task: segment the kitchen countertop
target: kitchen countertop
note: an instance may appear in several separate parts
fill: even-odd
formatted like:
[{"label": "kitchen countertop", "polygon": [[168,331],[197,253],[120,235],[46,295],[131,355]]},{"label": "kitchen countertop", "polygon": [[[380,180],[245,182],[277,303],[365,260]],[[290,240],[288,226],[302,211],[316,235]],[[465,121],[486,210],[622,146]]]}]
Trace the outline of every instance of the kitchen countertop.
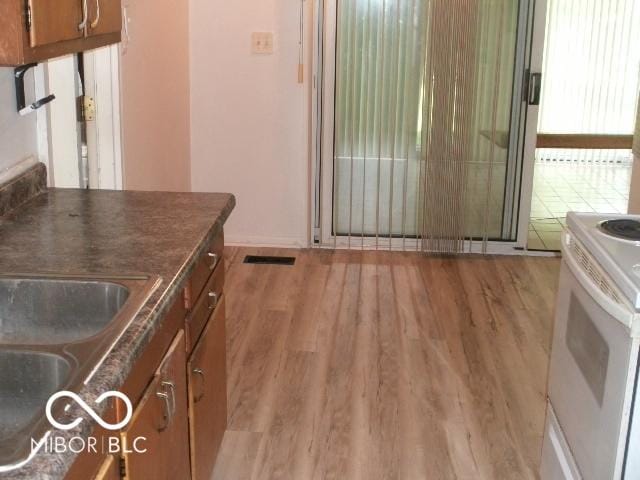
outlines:
[{"label": "kitchen countertop", "polygon": [[[89,402],[105,391],[116,390],[123,385],[135,362],[160,326],[165,314],[178,297],[197,259],[205,250],[210,242],[222,229],[235,204],[234,195],[221,193],[181,193],[46,189],[0,218],[0,273],[29,273],[81,274],[101,276],[157,275],[163,280],[109,354],[88,385],[78,393]],[[0,475],[1,479],[62,479],[75,459],[75,454],[40,454],[20,470]],[[90,435],[96,423],[81,409],[77,407],[71,413],[84,419],[76,429],[56,434],[67,438]]]}]

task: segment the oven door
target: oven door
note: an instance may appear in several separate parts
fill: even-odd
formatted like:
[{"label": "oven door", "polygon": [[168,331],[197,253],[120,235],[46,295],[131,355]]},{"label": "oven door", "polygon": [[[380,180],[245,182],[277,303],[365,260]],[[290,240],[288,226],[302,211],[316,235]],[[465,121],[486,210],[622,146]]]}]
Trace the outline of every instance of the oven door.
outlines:
[{"label": "oven door", "polygon": [[636,361],[631,361],[634,344],[628,327],[635,313],[617,298],[613,285],[595,263],[573,239],[568,243],[565,239],[557,302],[550,369],[549,399],[571,452],[583,478],[598,480],[620,478],[623,461]]}]

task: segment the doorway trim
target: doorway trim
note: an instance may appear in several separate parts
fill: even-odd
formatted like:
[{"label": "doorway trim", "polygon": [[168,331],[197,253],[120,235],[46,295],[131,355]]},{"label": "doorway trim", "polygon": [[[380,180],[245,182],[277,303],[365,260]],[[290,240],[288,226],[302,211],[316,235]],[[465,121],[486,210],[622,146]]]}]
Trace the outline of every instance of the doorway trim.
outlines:
[{"label": "doorway trim", "polygon": [[[524,121],[524,135],[520,136],[522,140],[521,153],[523,157],[522,162],[522,170],[521,187],[519,199],[517,242],[518,247],[525,249],[527,248],[529,225],[531,212],[533,191],[536,146],[537,138],[539,105],[530,105],[527,100],[523,109]],[[546,23],[547,0],[533,0],[533,7],[532,36],[530,46],[528,68],[530,72],[538,73],[542,72]],[[528,94],[527,88],[524,95]]]},{"label": "doorway trim", "polygon": [[51,94],[55,94],[57,99],[49,105],[37,111],[38,146],[40,158],[47,163],[48,171],[48,179],[50,186],[62,188],[79,188],[83,187],[80,133],[77,118],[77,106],[76,99],[79,94],[79,83],[77,73],[77,63],[75,55],[68,55],[63,57],[50,60],[39,65],[36,70],[35,81],[35,89],[40,97]]},{"label": "doorway trim", "polygon": [[[38,141],[41,160],[47,162],[50,186],[64,188],[93,188],[121,190],[123,186],[123,158],[122,153],[119,55],[119,45],[114,45],[84,53],[85,69],[85,92],[80,85],[76,55],[70,55],[45,62],[36,69],[35,88],[39,95],[56,94],[56,99],[47,109],[38,110]],[[77,98],[83,94],[93,97],[96,104],[95,120],[87,123],[89,176],[85,179],[82,172],[86,171],[83,165],[82,144],[78,121]]]},{"label": "doorway trim", "polygon": [[88,186],[92,189],[102,189],[123,190],[123,161],[121,127],[121,115],[120,50],[118,45],[112,45],[84,53],[84,64],[85,94],[95,99],[95,120],[86,122],[88,163]]}]

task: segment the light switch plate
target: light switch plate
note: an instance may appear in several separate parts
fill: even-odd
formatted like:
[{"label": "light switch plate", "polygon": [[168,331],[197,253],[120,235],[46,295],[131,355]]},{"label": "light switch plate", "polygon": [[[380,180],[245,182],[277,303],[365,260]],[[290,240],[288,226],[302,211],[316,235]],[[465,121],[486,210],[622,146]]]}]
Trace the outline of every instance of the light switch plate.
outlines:
[{"label": "light switch plate", "polygon": [[252,41],[252,53],[257,54],[272,54],[274,51],[274,42],[273,38],[274,36],[272,32],[253,32],[251,37]]}]

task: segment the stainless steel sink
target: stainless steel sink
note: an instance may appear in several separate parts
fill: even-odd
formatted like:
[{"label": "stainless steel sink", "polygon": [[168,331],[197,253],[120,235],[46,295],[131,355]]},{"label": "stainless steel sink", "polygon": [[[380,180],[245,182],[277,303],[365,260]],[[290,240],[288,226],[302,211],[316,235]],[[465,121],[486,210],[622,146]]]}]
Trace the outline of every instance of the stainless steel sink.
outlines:
[{"label": "stainless steel sink", "polygon": [[111,282],[32,278],[0,278],[0,343],[11,344],[59,344],[80,341],[94,336],[104,329],[113,319],[124,305],[129,296],[129,289],[123,285]]},{"label": "stainless steel sink", "polygon": [[[46,403],[51,395],[61,390],[67,390],[79,393],[94,374],[160,282],[159,277],[120,277],[77,275],[52,275],[0,274],[0,468],[11,468],[27,458],[31,451],[31,439],[37,440],[43,437],[51,427],[44,414]],[[64,408],[63,401],[56,403],[56,410]]]},{"label": "stainless steel sink", "polygon": [[5,445],[0,450],[0,465],[11,460],[17,450],[23,448],[25,441],[31,441],[27,434],[33,424],[38,422],[44,413],[44,407],[49,397],[54,393],[65,388],[68,382],[72,368],[69,361],[58,355],[48,353],[13,350],[0,350],[0,445]]}]

